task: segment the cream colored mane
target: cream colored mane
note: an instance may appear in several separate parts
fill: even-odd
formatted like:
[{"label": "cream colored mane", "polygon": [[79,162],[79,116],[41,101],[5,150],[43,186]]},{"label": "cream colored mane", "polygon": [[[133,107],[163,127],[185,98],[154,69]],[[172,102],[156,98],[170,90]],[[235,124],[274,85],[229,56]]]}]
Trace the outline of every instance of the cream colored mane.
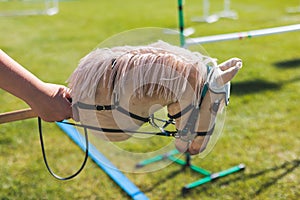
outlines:
[{"label": "cream colored mane", "polygon": [[[195,79],[195,85],[191,85],[195,90],[195,96],[190,100],[193,102],[198,102],[199,95],[206,77],[206,66],[209,65],[217,66],[215,60],[207,56],[178,47],[169,44],[161,41],[145,46],[126,46],[110,48],[100,48],[96,49],[80,60],[79,66],[70,77],[68,81],[71,89],[71,95],[74,103],[88,99],[94,99],[98,84],[102,84],[110,90],[122,94],[125,83],[129,78],[132,79],[133,88],[138,88],[133,94],[141,98],[145,95],[152,96],[156,94],[166,98],[170,98],[172,93],[176,94],[176,98],[180,98],[186,89],[191,72],[196,70]],[[115,87],[114,80],[118,81],[119,87]],[[149,83],[147,88],[142,86]]]}]

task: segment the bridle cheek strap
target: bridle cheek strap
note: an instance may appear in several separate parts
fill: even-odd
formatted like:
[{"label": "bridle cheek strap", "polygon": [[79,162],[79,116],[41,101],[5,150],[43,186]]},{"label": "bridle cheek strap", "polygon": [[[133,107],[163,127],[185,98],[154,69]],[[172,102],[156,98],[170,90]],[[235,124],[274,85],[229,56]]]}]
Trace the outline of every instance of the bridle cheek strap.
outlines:
[{"label": "bridle cheek strap", "polygon": [[213,134],[215,127],[215,123],[212,128],[210,130],[202,132],[195,132],[193,133],[197,136],[195,137],[200,136],[204,136],[202,137],[207,136],[211,136]]}]

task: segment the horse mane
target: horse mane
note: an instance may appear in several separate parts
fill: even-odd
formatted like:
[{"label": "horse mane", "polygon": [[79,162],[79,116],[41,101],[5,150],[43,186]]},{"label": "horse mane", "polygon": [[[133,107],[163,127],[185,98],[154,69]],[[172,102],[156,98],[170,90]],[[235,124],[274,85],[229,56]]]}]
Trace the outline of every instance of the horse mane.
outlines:
[{"label": "horse mane", "polygon": [[[196,78],[195,85],[192,85],[195,91],[195,97],[193,97],[193,102],[198,102],[200,93],[206,77],[206,66],[211,65],[216,66],[216,60],[196,52],[192,52],[186,49],[171,45],[162,41],[157,42],[146,46],[127,46],[108,48],[100,48],[96,49],[80,60],[79,65],[68,80],[72,98],[74,103],[87,99],[94,101],[96,90],[99,84],[102,84],[109,89],[121,94],[124,90],[124,86],[129,80],[133,80],[133,88],[137,89],[132,93],[142,99],[143,95],[152,96],[156,94],[164,98],[174,98],[174,93],[178,100],[183,94],[188,84],[188,78],[191,74],[197,72],[194,76]],[[118,83],[118,87],[115,87],[115,79]],[[147,84],[147,88],[143,86]],[[101,83],[99,81],[102,79]]]}]

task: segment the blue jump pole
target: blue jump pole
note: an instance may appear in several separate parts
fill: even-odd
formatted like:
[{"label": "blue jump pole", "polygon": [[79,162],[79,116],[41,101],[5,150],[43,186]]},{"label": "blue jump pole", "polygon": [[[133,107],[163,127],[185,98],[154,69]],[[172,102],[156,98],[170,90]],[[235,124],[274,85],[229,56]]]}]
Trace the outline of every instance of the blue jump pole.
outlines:
[{"label": "blue jump pole", "polygon": [[[134,200],[148,200],[147,196],[133,183],[119,170],[102,154],[98,151],[96,147],[91,144],[89,144],[89,157],[107,174],[108,174],[113,181]],[[56,124],[76,143],[84,152],[86,148],[84,141],[85,139],[77,130],[77,129],[72,126],[66,124],[58,123]]]}]

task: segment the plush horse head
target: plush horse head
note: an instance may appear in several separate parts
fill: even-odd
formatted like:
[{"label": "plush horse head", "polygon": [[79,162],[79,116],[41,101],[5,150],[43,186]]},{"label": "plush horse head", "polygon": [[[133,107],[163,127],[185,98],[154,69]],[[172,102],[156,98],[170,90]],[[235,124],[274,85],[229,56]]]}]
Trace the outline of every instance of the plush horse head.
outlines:
[{"label": "plush horse head", "polygon": [[177,132],[175,143],[178,150],[195,154],[204,150],[213,132],[216,116],[228,102],[229,96],[229,83],[242,66],[241,60],[236,58],[231,59],[217,66],[215,59],[160,41],[146,46],[124,46],[120,47],[96,49],[81,60],[77,68],[69,79],[69,85],[73,102],[75,118],[85,125],[101,127],[102,132],[97,131],[94,133],[107,140],[114,141],[121,141],[129,138],[132,134],[127,132],[133,132],[149,121],[151,115],[161,108],[167,106],[169,117],[175,121]]}]

